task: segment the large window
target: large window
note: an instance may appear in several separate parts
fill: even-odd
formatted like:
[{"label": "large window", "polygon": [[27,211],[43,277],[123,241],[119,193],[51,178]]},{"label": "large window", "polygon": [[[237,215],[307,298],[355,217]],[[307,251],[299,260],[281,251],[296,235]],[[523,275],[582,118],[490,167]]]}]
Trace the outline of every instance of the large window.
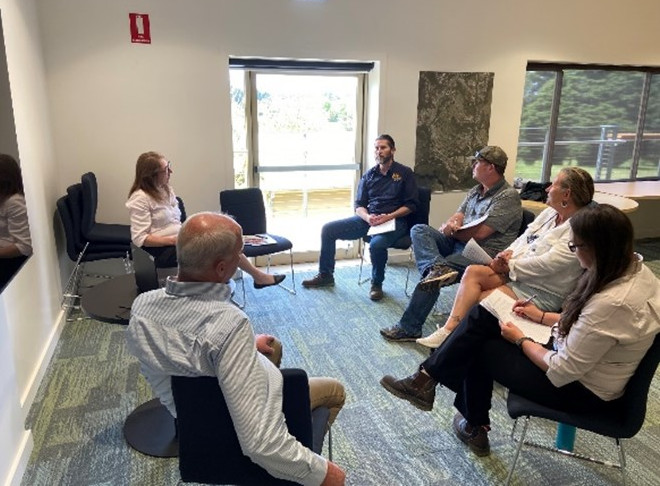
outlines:
[{"label": "large window", "polygon": [[654,179],[660,178],[660,69],[599,66],[531,64],[527,68],[516,168],[516,176],[526,180],[551,180],[563,166],[580,166],[590,172],[596,181]]},{"label": "large window", "polygon": [[355,185],[361,172],[362,146],[365,74],[352,65],[327,63],[322,67],[293,62],[281,66],[263,65],[235,65],[230,68],[235,182],[236,187],[260,187],[265,196],[269,231],[287,236],[293,241],[296,252],[317,251],[320,244],[320,231],[324,222],[352,215]]}]

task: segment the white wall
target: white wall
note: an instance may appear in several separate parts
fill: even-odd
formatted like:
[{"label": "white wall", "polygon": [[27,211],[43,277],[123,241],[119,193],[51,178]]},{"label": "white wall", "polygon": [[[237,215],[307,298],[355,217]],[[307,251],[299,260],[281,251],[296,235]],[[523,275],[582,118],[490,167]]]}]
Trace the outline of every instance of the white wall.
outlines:
[{"label": "white wall", "polygon": [[[418,72],[422,70],[453,71],[486,71],[495,72],[490,141],[506,148],[512,160],[515,156],[526,64],[528,60],[657,65],[660,61],[652,19],[660,17],[660,3],[654,0],[642,0],[625,9],[615,0],[558,1],[551,4],[518,0],[485,1],[421,0],[341,0],[306,2],[299,0],[197,0],[193,3],[176,0],[108,1],[99,0],[41,0],[40,7],[57,160],[63,163],[63,187],[76,181],[84,171],[95,170],[100,184],[99,219],[108,222],[127,222],[127,215],[123,205],[138,153],[151,149],[161,150],[176,163],[173,183],[191,211],[218,208],[217,191],[231,184],[231,137],[229,113],[227,61],[228,55],[367,60],[381,61],[378,129],[395,135],[400,160],[412,166],[414,162]],[[153,41],[150,46],[129,43],[128,12],[149,13]],[[440,209],[442,197],[435,197],[434,212]]]},{"label": "white wall", "polygon": [[58,325],[60,321],[59,302],[60,288],[52,226],[55,199],[58,192],[57,173],[52,151],[43,61],[36,6],[34,0],[0,0],[0,11],[2,18],[10,86],[14,110],[18,151],[23,173],[34,252],[33,256],[0,296],[0,431],[0,483],[19,482],[32,446],[31,435],[24,428],[24,420],[39,383],[44,367],[57,340]]},{"label": "white wall", "polygon": [[[35,255],[0,298],[0,340],[12,343],[0,356],[2,450],[12,452],[0,456],[0,481],[9,476],[28,440],[14,419],[23,416],[51,347],[57,338],[59,289],[52,221],[56,198],[85,171],[94,170],[100,183],[99,220],[109,222],[127,222],[124,203],[138,153],[153,149],[162,151],[175,162],[173,184],[191,212],[218,207],[218,191],[232,184],[230,115],[227,64],[228,55],[379,61],[377,131],[389,131],[397,140],[399,160],[414,165],[418,71],[486,71],[495,73],[490,139],[515,157],[526,62],[543,61],[660,65],[655,22],[660,18],[660,1],[639,0],[629,5],[613,0],[558,0],[552,3],[524,0],[413,0],[333,0],[310,2],[293,0],[0,0],[21,162],[23,166]],[[150,14],[153,43],[149,45],[130,44],[128,12]],[[460,193],[434,196],[431,221],[436,223],[455,210]]]}]

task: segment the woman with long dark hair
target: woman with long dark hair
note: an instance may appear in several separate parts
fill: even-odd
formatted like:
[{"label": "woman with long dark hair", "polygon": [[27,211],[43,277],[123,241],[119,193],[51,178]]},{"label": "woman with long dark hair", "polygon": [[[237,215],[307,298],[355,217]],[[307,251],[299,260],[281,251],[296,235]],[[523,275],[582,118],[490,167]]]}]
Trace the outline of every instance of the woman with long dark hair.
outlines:
[{"label": "woman with long dark hair", "polygon": [[[454,404],[458,411],[453,424],[456,435],[478,455],[487,455],[490,450],[487,433],[490,429],[489,413],[494,379],[518,395],[541,404],[567,412],[594,410],[622,396],[627,383],[660,330],[660,282],[642,262],[642,257],[633,251],[633,228],[627,216],[612,206],[604,204],[579,210],[571,219],[572,239],[567,246],[575,254],[584,271],[574,291],[566,298],[562,314],[546,313],[544,318],[555,322],[551,344],[545,346],[532,340],[513,324],[500,322],[478,304],[449,337],[420,367],[417,373],[401,380],[386,375],[380,382],[388,391],[424,410],[432,410],[437,382],[456,392]],[[516,313],[538,322],[543,312],[532,304],[519,299],[513,307]]]},{"label": "woman with long dark hair", "polygon": [[[134,181],[129,192],[129,198],[126,203],[130,216],[132,242],[137,246],[141,247],[154,256],[156,266],[160,268],[177,267],[176,252],[176,240],[181,224],[181,214],[175,194],[169,182],[172,171],[171,163],[160,153],[151,151],[140,155],[137,161]],[[256,289],[279,284],[286,275],[272,275],[259,270],[242,253],[238,267],[253,277],[254,285]]]},{"label": "woman with long dark hair", "polygon": [[5,154],[0,154],[0,291],[32,252],[32,246],[23,187],[23,182],[20,167],[17,162],[12,156]]}]

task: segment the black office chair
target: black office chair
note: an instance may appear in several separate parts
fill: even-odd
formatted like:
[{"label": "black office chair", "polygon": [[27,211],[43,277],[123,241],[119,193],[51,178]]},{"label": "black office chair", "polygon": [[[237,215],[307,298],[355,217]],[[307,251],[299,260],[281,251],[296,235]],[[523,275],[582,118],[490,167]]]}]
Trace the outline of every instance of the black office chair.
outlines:
[{"label": "black office chair", "polygon": [[[410,231],[415,224],[429,224],[431,194],[431,190],[424,187],[419,187],[418,190],[419,205],[416,211],[406,216],[408,228],[408,233],[400,238],[390,248],[401,250],[410,250],[409,259],[411,263],[413,258],[412,244],[412,240],[410,235]],[[358,284],[360,285],[371,279],[368,278],[362,279],[362,274],[364,258],[364,251],[360,251],[360,263],[358,279]],[[411,265],[408,265],[406,274],[405,293],[409,296],[408,286],[410,277]],[[367,245],[371,240],[371,236],[366,236],[361,240]]]},{"label": "black office chair", "polygon": [[114,244],[121,244],[126,245],[127,251],[131,241],[130,226],[123,224],[109,224],[96,222],[96,214],[98,203],[98,190],[96,176],[91,172],[81,175],[82,193],[82,209],[81,230],[85,239],[93,243]]},{"label": "black office chair", "polygon": [[520,228],[518,234],[518,236],[522,235],[526,230],[529,224],[535,219],[535,215],[532,211],[525,209],[523,209],[522,214],[522,219]]},{"label": "black office chair", "polygon": [[[172,388],[177,414],[177,425],[179,444],[179,468],[182,480],[210,484],[267,485],[294,484],[273,477],[243,454],[225,401],[216,377],[192,377],[172,376]],[[281,369],[284,381],[283,396],[283,410],[289,432],[305,446],[320,454],[323,442],[323,436],[328,425],[329,412],[326,407],[310,412],[309,387],[306,373],[299,369]],[[331,443],[329,448],[331,456]]]},{"label": "black office chair", "polygon": [[[84,273],[84,263],[87,262],[107,259],[120,258],[126,262],[128,248],[124,245],[114,245],[92,244],[83,240],[80,230],[80,224],[73,214],[70,196],[61,196],[56,203],[57,211],[64,230],[66,251],[74,266],[64,287],[61,305],[65,309],[78,308],[80,296],[78,292],[80,281]],[[96,277],[105,277],[100,275]]]},{"label": "black office chair", "polygon": [[[279,286],[296,295],[295,284],[295,277],[293,263],[292,245],[291,241],[284,237],[268,233],[266,213],[262,191],[258,188],[249,188],[245,189],[225,190],[220,192],[220,206],[222,211],[231,216],[241,225],[244,235],[255,235],[264,234],[269,236],[275,242],[272,244],[253,246],[246,244],[244,248],[244,253],[247,257],[268,256],[267,270],[270,269],[271,255],[288,250],[290,258],[291,289],[279,283]],[[243,307],[246,303],[245,280],[242,278],[243,296]]]},{"label": "black office chair", "polygon": [[[626,481],[624,448],[621,439],[634,437],[641,428],[644,422],[646,412],[648,392],[660,359],[660,333],[655,339],[653,344],[641,361],[627,385],[623,396],[609,403],[606,409],[581,413],[559,411],[536,403],[510,392],[507,399],[508,414],[515,420],[511,434],[513,440],[519,417],[525,418],[520,438],[506,483],[510,484],[523,443],[574,457],[617,468],[621,471],[624,485]],[[614,439],[619,458],[619,463],[592,458],[579,454],[536,443],[525,442],[526,433],[531,417],[539,417],[593,432]]]}]

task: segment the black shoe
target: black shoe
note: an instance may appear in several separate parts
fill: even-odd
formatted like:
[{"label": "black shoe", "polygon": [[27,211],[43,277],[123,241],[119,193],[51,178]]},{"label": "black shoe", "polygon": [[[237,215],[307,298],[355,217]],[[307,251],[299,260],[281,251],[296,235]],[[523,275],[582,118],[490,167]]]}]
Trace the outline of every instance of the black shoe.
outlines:
[{"label": "black shoe", "polygon": [[381,301],[384,295],[382,289],[382,285],[374,284],[372,284],[371,287],[370,291],[369,296],[372,301]]},{"label": "black shoe", "polygon": [[286,277],[286,275],[278,274],[273,274],[274,280],[272,283],[263,284],[259,284],[253,281],[253,285],[255,289],[260,289],[271,286],[275,285],[279,285]]},{"label": "black shoe", "polygon": [[393,326],[389,328],[384,328],[380,330],[380,334],[389,341],[398,342],[414,342],[416,339],[421,337],[421,333],[416,335],[412,335],[407,333],[401,328],[398,326]]},{"label": "black shoe", "polygon": [[302,282],[303,287],[308,288],[314,288],[328,286],[334,286],[335,281],[333,275],[328,273],[319,273],[312,278]]},{"label": "black shoe", "polygon": [[449,266],[440,264],[435,264],[425,277],[418,284],[422,290],[431,290],[450,285],[456,282],[458,276],[458,272]]},{"label": "black shoe", "polygon": [[453,428],[456,435],[463,443],[467,444],[470,450],[480,457],[488,456],[490,453],[490,448],[488,434],[488,428],[484,426],[472,426],[467,421],[460,413],[457,413],[453,420]]},{"label": "black shoe", "polygon": [[408,401],[413,405],[423,411],[431,411],[434,403],[436,382],[429,376],[420,371],[410,376],[399,380],[389,375],[387,375],[380,380],[380,384],[389,392],[398,397]]}]

